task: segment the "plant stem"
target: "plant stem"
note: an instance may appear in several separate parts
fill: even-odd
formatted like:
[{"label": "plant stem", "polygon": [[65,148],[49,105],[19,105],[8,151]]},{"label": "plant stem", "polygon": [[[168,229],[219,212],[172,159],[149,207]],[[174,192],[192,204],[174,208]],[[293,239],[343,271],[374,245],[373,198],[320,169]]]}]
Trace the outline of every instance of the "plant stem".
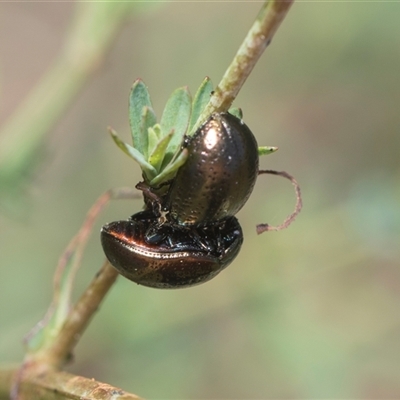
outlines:
[{"label": "plant stem", "polygon": [[78,342],[81,336],[88,325],[93,315],[98,310],[99,306],[118,276],[118,272],[106,261],[102,267],[71,311],[68,316],[56,339],[49,348],[45,350],[46,357],[45,362],[57,368],[61,368],[66,360],[70,359],[71,354],[73,349]]},{"label": "plant stem", "polygon": [[[37,375],[24,375],[19,383],[18,400],[46,399],[59,400],[73,400],[80,399],[103,400],[107,399],[111,400],[136,400],[141,398],[133,394],[128,393],[118,388],[87,378],[70,374],[62,371],[55,371],[49,370],[45,374]],[[0,400],[10,399],[10,388],[16,376],[19,372],[18,367],[0,367]]]},{"label": "plant stem", "polygon": [[226,71],[221,81],[212,95],[208,104],[202,113],[198,120],[197,127],[213,113],[218,112],[223,112],[228,110],[265,49],[269,44],[282,21],[289,10],[294,0],[271,0],[265,2],[260,11],[254,23],[240,47],[231,64]]}]

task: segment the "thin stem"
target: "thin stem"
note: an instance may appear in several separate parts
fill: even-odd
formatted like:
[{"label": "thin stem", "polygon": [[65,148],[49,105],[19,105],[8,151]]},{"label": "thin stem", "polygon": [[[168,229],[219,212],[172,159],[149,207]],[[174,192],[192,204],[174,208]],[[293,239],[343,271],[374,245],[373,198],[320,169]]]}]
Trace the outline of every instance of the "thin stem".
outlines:
[{"label": "thin stem", "polygon": [[59,333],[57,338],[50,347],[45,350],[46,356],[46,362],[57,368],[62,367],[65,361],[69,359],[73,349],[79,340],[84,331],[88,325],[93,315],[98,310],[99,306],[118,276],[118,272],[106,261],[102,267],[69,314],[64,324]]},{"label": "thin stem", "polygon": [[265,49],[270,43],[279,26],[289,10],[294,0],[271,0],[265,2],[260,11],[254,23],[243,42],[231,64],[226,71],[221,81],[215,90],[208,104],[202,113],[198,121],[198,126],[210,116],[213,112],[222,112],[228,110]]}]

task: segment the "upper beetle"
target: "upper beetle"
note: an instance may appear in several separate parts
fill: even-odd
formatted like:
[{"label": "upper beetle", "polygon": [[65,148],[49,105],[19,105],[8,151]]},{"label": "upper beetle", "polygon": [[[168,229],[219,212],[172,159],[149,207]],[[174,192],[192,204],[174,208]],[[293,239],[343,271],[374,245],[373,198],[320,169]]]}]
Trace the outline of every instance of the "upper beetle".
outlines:
[{"label": "upper beetle", "polygon": [[256,139],[248,127],[238,118],[228,113],[215,113],[201,126],[193,136],[187,139],[184,145],[190,152],[187,161],[178,171],[176,176],[171,185],[166,202],[166,209],[169,213],[169,218],[179,224],[186,225],[205,225],[236,214],[242,207],[250,196],[257,178],[259,158]]}]

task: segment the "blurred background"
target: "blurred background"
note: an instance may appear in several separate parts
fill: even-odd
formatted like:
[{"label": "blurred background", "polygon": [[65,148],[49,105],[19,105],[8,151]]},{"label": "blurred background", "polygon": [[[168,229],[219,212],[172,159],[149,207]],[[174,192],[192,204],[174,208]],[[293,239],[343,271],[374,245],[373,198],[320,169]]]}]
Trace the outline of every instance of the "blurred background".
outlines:
[{"label": "blurred background", "polygon": [[[256,235],[255,224],[262,222],[278,225],[293,209],[295,200],[292,186],[286,180],[262,175],[251,198],[238,216],[246,237],[241,253],[231,266],[209,283],[190,289],[164,291],[140,287],[120,277],[77,347],[69,371],[118,386],[148,399],[285,398],[400,398],[400,88],[399,3],[359,2],[297,2],[293,6],[274,39],[243,88],[234,105],[243,108],[244,118],[261,145],[279,146],[279,152],[261,159],[261,168],[285,170],[294,175],[302,187],[304,207],[296,222],[287,230]],[[158,117],[170,93],[178,86],[188,85],[193,95],[206,74],[217,85],[259,10],[260,2],[172,2],[132,7],[110,45],[108,52],[97,60],[96,67],[80,85],[72,104],[49,130],[40,150],[40,160],[23,183],[2,187],[0,195],[6,199],[0,213],[0,362],[19,362],[23,356],[22,338],[46,311],[52,296],[52,276],[59,256],[79,227],[87,211],[100,194],[111,187],[134,186],[140,179],[139,167],[116,147],[105,130],[111,124],[125,140],[129,140],[127,101],[131,84],[139,76],[148,85]],[[72,23],[82,4],[50,2],[1,3],[0,10],[0,131],[30,92],[46,76],[53,61],[63,50]],[[97,233],[103,223],[126,218],[141,208],[140,201],[112,202],[97,224],[78,277],[76,296],[81,293],[104,260]],[[13,198],[7,197],[18,186]]]}]

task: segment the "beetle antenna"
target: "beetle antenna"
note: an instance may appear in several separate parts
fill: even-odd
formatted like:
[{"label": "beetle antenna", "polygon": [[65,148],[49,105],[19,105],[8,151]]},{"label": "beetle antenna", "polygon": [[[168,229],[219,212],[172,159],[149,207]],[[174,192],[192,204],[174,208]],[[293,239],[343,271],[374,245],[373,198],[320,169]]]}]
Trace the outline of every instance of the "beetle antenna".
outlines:
[{"label": "beetle antenna", "polygon": [[283,223],[277,226],[272,226],[266,223],[257,225],[256,228],[257,233],[259,234],[263,233],[267,231],[278,231],[287,228],[294,220],[301,210],[303,205],[300,187],[298,183],[295,178],[291,175],[284,171],[266,170],[259,170],[258,174],[271,174],[280,176],[290,180],[293,185],[295,189],[296,197],[296,203],[294,211],[285,219]]}]

